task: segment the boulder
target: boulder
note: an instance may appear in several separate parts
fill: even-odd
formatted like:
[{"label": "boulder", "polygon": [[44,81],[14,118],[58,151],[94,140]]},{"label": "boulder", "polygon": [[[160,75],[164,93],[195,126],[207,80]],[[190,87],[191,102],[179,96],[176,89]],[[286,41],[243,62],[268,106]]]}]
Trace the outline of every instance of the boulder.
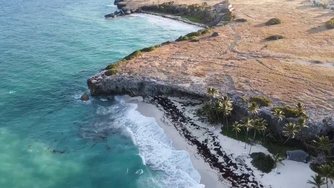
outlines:
[{"label": "boulder", "polygon": [[89,99],[89,95],[86,93],[84,93],[80,98],[80,100],[84,101],[88,101]]},{"label": "boulder", "polygon": [[111,13],[104,16],[106,18],[114,18],[115,16],[115,14],[113,13]]},{"label": "boulder", "polygon": [[288,161],[289,160],[291,160],[299,162],[303,162],[307,163],[308,162],[310,157],[309,154],[302,150],[290,150],[292,151],[287,151],[286,153]]}]

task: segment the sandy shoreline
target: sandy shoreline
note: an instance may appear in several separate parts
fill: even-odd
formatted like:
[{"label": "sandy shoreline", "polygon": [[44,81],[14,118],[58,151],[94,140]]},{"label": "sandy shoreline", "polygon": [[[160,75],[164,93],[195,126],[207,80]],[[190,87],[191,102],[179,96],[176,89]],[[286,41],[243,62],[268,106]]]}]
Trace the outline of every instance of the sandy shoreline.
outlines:
[{"label": "sandy shoreline", "polygon": [[182,137],[176,129],[169,123],[167,118],[165,118],[163,112],[156,107],[155,105],[144,102],[141,97],[125,97],[125,101],[128,103],[133,103],[138,105],[136,110],[146,117],[153,117],[160,126],[164,131],[167,136],[171,139],[175,148],[179,150],[183,150],[187,151],[194,167],[199,173],[201,177],[201,181],[200,183],[205,185],[205,187],[210,188],[222,188],[229,187],[228,185],[221,181],[219,179],[217,172],[210,167],[208,163],[206,163],[202,157],[198,155],[196,148],[187,143],[186,139]]},{"label": "sandy shoreline", "polygon": [[[238,166],[233,173],[242,174],[247,175],[246,183],[238,184],[238,176],[231,174],[225,177],[222,173],[221,169],[215,169],[212,165],[212,161],[208,160],[207,156],[200,155],[198,148],[189,141],[178,127],[175,127],[175,122],[166,114],[165,109],[161,109],[153,104],[145,102],[142,97],[128,97],[128,96],[123,99],[128,103],[134,103],[138,105],[136,110],[145,116],[154,118],[164,131],[167,136],[172,140],[175,149],[187,151],[189,155],[194,168],[197,170],[201,177],[200,183],[209,188],[240,187],[254,187],[254,181],[259,183],[257,187],[284,188],[294,188],[298,187],[311,188],[312,186],[306,182],[315,174],[309,167],[309,164],[305,163],[292,161],[285,159],[282,164],[278,164],[277,169],[272,170],[270,173],[264,173],[256,169],[251,163],[251,159],[249,156],[249,149],[251,148],[252,152],[262,152],[271,155],[266,148],[258,144],[251,146],[243,142],[227,137],[221,134],[219,129],[213,127],[209,128],[206,124],[201,123],[191,116],[190,112],[193,107],[188,106],[183,113],[201,127],[209,131],[211,134],[206,134],[197,129],[190,130],[192,127],[188,127],[191,133],[197,135],[197,140],[201,142],[205,139],[209,141],[204,141],[209,149],[212,155],[214,155],[215,148],[209,147],[216,144],[212,141],[212,137],[215,137],[224,154],[220,157],[228,156],[230,161],[231,162]],[[223,165],[226,172],[230,169],[229,163],[225,163],[223,159],[217,156],[220,164]],[[184,99],[178,99],[169,99],[177,105],[177,100],[181,101]],[[243,160],[242,164],[237,160]],[[242,170],[244,167],[248,171]],[[232,186],[233,182],[237,183]]]}]

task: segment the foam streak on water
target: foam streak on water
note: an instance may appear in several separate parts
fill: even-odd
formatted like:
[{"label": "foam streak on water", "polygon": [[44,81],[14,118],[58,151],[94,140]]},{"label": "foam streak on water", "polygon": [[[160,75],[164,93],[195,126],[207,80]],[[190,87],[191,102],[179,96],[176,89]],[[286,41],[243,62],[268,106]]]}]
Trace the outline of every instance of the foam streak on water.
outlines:
[{"label": "foam streak on water", "polygon": [[161,171],[160,175],[158,178],[161,183],[162,187],[166,187],[185,188],[189,187],[196,188],[205,187],[199,184],[200,180],[200,174],[193,168],[188,152],[173,148],[171,140],[166,135],[161,127],[157,123],[154,118],[142,116],[136,109],[138,105],[134,104],[125,104],[122,99],[118,99],[121,105],[126,105],[127,109],[125,116],[122,120],[122,124],[128,128],[127,130],[131,132],[131,136],[138,147],[144,162],[154,170],[157,171]]}]

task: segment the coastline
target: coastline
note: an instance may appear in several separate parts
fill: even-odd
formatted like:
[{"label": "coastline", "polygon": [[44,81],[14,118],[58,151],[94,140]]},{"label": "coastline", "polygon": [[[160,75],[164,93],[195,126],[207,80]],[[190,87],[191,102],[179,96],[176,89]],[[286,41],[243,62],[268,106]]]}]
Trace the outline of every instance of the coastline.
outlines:
[{"label": "coastline", "polygon": [[[110,95],[153,96],[152,101],[146,103],[144,99],[132,98],[128,102],[137,104],[137,111],[145,116],[154,118],[167,135],[173,142],[174,147],[188,152],[194,167],[201,175],[201,183],[208,187],[271,187],[276,188],[287,187],[311,187],[307,182],[315,173],[309,168],[309,164],[285,160],[286,166],[281,166],[267,174],[259,171],[251,164],[250,150],[273,156],[267,149],[260,145],[250,145],[222,135],[219,127],[214,128],[205,123],[201,122],[195,114],[187,112],[188,107],[170,98],[184,96],[190,100],[192,96],[203,96],[210,85],[219,88],[219,92],[229,95],[236,104],[236,114],[240,115],[248,107],[243,99],[255,96],[265,96],[270,98],[273,103],[272,107],[283,105],[289,105],[303,101],[310,116],[308,123],[310,130],[306,135],[311,138],[323,131],[327,131],[326,125],[330,125],[334,120],[328,112],[332,103],[323,105],[321,101],[315,101],[307,95],[298,95],[299,91],[306,88],[310,91],[323,86],[324,92],[318,94],[320,98],[327,99],[332,87],[325,87],[326,81],[322,85],[317,82],[322,79],[314,80],[313,74],[320,75],[327,75],[326,80],[330,81],[334,77],[330,77],[332,69],[325,70],[319,65],[308,65],[300,64],[300,61],[315,62],[314,57],[305,57],[297,52],[292,47],[287,53],[276,44],[289,45],[291,40],[282,40],[266,44],[264,48],[261,38],[265,38],[269,32],[265,31],[280,32],[280,26],[265,27],[261,24],[272,16],[270,11],[267,16],[258,15],[257,19],[251,18],[251,22],[245,23],[233,22],[225,27],[215,27],[210,33],[216,32],[215,36],[207,34],[186,42],[172,42],[167,45],[139,55],[118,66],[116,74],[106,75],[105,70],[88,80],[88,84],[92,95]],[[270,123],[273,119],[270,108],[263,108],[258,113]],[[149,14],[193,25],[173,16],[169,17],[163,14]],[[270,80],[281,82],[280,89],[275,89],[276,84],[271,84]],[[248,37],[253,35],[259,42],[249,43]],[[313,105],[319,105],[324,108],[319,111],[314,111]],[[290,74],[295,75],[294,70],[303,70],[295,77],[289,77]],[[262,50],[256,51],[248,50],[253,45]],[[319,62],[326,61],[333,56],[329,56],[325,56]],[[247,78],[253,82],[240,80],[240,76]],[[286,68],[282,74],[275,73],[282,68]],[[283,22],[282,26],[289,27],[289,22]],[[225,48],[224,55],[214,53],[221,51]],[[299,25],[305,30],[310,26]],[[207,66],[208,58],[213,67]],[[273,125],[279,127],[284,126],[279,123]],[[261,64],[254,67],[254,61]],[[300,55],[300,60],[292,54]],[[304,53],[309,53],[308,49],[304,49]],[[282,96],[283,91],[289,94]],[[293,36],[294,32],[286,34]],[[312,83],[307,85],[302,82]],[[243,12],[238,14],[244,16]],[[244,31],[248,32],[244,35]]]},{"label": "coastline", "polygon": [[[262,152],[271,155],[266,148],[261,145],[250,145],[245,143],[220,134],[219,128],[213,127],[208,129],[211,134],[206,138],[213,137],[217,137],[218,141],[223,148],[223,152],[230,156],[230,160],[238,162],[234,163],[238,166],[239,173],[246,173],[239,170],[243,166],[247,166],[252,172],[248,174],[250,178],[253,176],[259,184],[255,187],[270,187],[274,188],[303,187],[308,188],[313,186],[307,184],[308,178],[316,174],[309,167],[308,163],[297,162],[285,159],[282,164],[279,165],[269,173],[264,173],[255,168],[251,163],[251,158],[247,157],[250,150],[253,152]],[[136,97],[122,96],[126,103],[137,104],[136,112],[137,111],[146,117],[152,117],[164,131],[167,136],[171,139],[175,149],[187,151],[193,166],[198,172],[201,177],[200,183],[205,185],[208,188],[242,187],[254,187],[250,179],[243,185],[231,185],[229,181],[220,175],[219,169],[211,167],[212,163],[204,156],[200,155],[198,150],[194,144],[193,146],[175,126],[172,121],[172,119],[165,114],[164,110],[152,103],[145,100],[141,97]],[[191,106],[183,106],[184,110],[183,114],[190,118],[193,107]],[[200,141],[202,136],[195,129],[191,130],[192,134],[198,134],[197,140]],[[201,126],[206,126],[206,124],[198,121],[193,121]],[[211,140],[206,145],[214,145]],[[210,152],[213,153],[215,149],[211,147]],[[183,99],[175,98],[171,100],[181,100]],[[191,117],[193,119],[197,118]]]},{"label": "coastline", "polygon": [[183,150],[188,153],[194,167],[197,170],[201,177],[200,183],[204,185],[208,188],[225,188],[229,186],[220,180],[216,170],[212,169],[209,164],[205,162],[203,158],[199,155],[197,149],[193,146],[189,144],[185,138],[181,136],[179,132],[172,126],[169,120],[159,108],[153,104],[144,102],[142,97],[135,97],[123,96],[126,103],[132,103],[137,105],[137,111],[146,117],[151,117],[155,119],[158,124],[164,131],[167,137],[171,139],[174,147],[179,150]]}]

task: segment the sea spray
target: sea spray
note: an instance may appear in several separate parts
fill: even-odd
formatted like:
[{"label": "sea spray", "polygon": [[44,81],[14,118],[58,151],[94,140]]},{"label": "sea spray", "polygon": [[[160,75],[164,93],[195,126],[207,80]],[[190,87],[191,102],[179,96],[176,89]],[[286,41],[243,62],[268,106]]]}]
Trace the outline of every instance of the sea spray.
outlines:
[{"label": "sea spray", "polygon": [[133,104],[125,103],[122,98],[116,98],[120,105],[125,107],[127,109],[123,118],[122,116],[122,123],[126,128],[127,131],[131,132],[132,139],[139,149],[140,155],[146,165],[155,171],[160,172],[157,179],[162,187],[176,187],[185,188],[189,187],[196,188],[204,187],[203,185],[199,184],[201,177],[192,164],[188,152],[181,150],[177,150],[173,147],[171,139],[167,137],[162,128],[158,124],[154,118],[144,116],[137,111],[136,112],[137,104]]}]

